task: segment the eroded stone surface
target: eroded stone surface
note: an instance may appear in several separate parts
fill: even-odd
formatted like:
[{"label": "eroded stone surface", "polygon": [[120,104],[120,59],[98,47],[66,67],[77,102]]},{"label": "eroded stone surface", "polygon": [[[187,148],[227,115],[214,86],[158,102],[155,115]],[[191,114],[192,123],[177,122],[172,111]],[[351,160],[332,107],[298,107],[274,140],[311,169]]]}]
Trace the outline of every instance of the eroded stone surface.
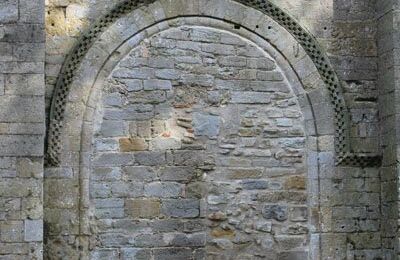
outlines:
[{"label": "eroded stone surface", "polygon": [[[306,196],[305,171],[305,144],[302,113],[289,84],[279,67],[268,54],[247,40],[224,31],[204,27],[182,26],[159,33],[143,42],[126,56],[113,71],[103,87],[102,98],[101,118],[96,119],[99,125],[94,142],[95,146],[91,186],[93,199],[102,203],[96,205],[94,210],[96,219],[92,224],[99,227],[97,251],[101,252],[105,245],[115,247],[121,242],[126,248],[130,243],[125,234],[130,234],[136,247],[150,247],[155,257],[168,245],[176,248],[164,253],[173,259],[187,259],[188,255],[198,255],[198,248],[206,249],[200,257],[214,258],[219,257],[244,259],[248,257],[268,257],[295,248],[307,254],[307,227],[298,227],[295,223],[308,220],[308,214],[298,210],[307,207],[304,200],[294,203],[283,198],[277,200],[272,204],[263,200],[263,194],[279,192],[296,191]],[[113,226],[103,225],[111,219],[115,221],[135,221],[147,226],[146,230],[126,227],[125,231],[116,230]],[[154,228],[166,221],[173,221],[177,226],[158,230]],[[185,229],[188,221],[197,221],[198,228]],[[103,172],[122,172],[122,176],[113,174],[107,180],[103,176]],[[274,176],[274,172],[283,170],[297,174],[295,176],[282,174]],[[113,232],[115,241],[100,234]],[[207,42],[196,36],[204,34],[209,35]],[[279,236],[279,243],[273,241]]]}]

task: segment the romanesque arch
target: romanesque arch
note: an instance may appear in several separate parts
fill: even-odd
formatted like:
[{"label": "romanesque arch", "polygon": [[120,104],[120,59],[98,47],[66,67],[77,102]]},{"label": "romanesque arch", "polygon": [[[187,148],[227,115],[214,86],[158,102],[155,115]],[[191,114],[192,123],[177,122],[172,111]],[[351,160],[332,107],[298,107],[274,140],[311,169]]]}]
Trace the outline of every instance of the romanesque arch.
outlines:
[{"label": "romanesque arch", "polygon": [[[342,163],[365,166],[375,164],[377,160],[364,155],[353,155],[348,137],[348,117],[339,81],[326,56],[318,46],[316,40],[287,15],[272,4],[260,1],[181,1],[159,0],[161,1],[126,1],[100,20],[83,35],[81,40],[68,58],[60,75],[53,99],[48,137],[48,158],[54,169],[73,173],[70,189],[59,192],[71,199],[60,212],[68,212],[71,216],[67,225],[56,224],[63,218],[54,214],[53,219],[46,220],[54,238],[60,234],[77,240],[76,255],[81,247],[81,257],[89,256],[88,250],[95,245],[91,235],[96,232],[93,228],[91,217],[93,208],[89,194],[90,179],[93,163],[93,137],[97,130],[96,125],[102,110],[99,106],[102,90],[106,81],[123,60],[143,41],[172,28],[179,28],[183,26],[202,26],[211,30],[219,30],[247,40],[264,51],[277,65],[288,84],[302,114],[305,135],[307,139],[305,151],[307,155],[308,207],[310,233],[309,238],[310,258],[317,259],[321,242],[318,234],[322,228],[319,224],[319,190],[324,188],[319,181],[320,168],[328,171],[334,167],[336,154],[336,164]],[[56,211],[58,206],[50,205],[47,211],[52,212]],[[279,212],[271,213],[279,219]],[[78,216],[78,221],[71,221],[74,217]],[[48,244],[51,252],[52,240]]]}]

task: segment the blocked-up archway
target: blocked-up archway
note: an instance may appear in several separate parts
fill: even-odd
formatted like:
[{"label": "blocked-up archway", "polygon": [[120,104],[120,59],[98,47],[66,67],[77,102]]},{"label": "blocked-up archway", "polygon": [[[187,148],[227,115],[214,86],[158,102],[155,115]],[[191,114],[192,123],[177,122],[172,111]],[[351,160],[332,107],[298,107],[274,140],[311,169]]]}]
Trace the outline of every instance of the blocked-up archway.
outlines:
[{"label": "blocked-up archway", "polygon": [[47,253],[68,257],[114,258],[120,256],[128,258],[137,253],[160,258],[170,254],[172,259],[223,255],[227,257],[279,257],[309,256],[315,259],[320,255],[319,194],[320,189],[319,172],[322,162],[325,172],[334,167],[334,140],[336,132],[336,147],[341,159],[355,159],[346,153],[347,148],[345,107],[337,80],[325,57],[308,35],[280,10],[272,10],[282,23],[299,30],[300,42],[266,14],[233,1],[180,1],[180,8],[172,1],[159,1],[148,3],[136,9],[131,7],[140,4],[129,0],[125,9],[104,18],[111,24],[99,37],[90,41],[90,35],[86,35],[65,66],[53,104],[49,141],[50,159],[60,165],[51,170],[61,172],[64,179],[46,181],[52,201],[46,204]]}]

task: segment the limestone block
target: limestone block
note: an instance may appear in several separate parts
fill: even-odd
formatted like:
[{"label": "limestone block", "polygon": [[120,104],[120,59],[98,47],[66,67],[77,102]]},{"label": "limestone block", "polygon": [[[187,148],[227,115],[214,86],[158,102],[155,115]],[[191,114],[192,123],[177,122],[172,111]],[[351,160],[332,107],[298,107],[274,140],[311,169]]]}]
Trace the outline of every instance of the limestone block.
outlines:
[{"label": "limestone block", "polygon": [[18,21],[18,8],[19,8],[17,0],[5,0],[0,3],[0,23],[7,23],[14,22]]},{"label": "limestone block", "polygon": [[182,196],[183,190],[183,185],[178,183],[170,182],[155,182],[145,185],[144,192],[145,196],[151,197],[172,198],[176,198]]},{"label": "limestone block", "polygon": [[200,211],[200,205],[199,200],[187,199],[180,199],[176,200],[167,200],[163,201],[162,206],[162,213],[166,215],[167,216],[179,218],[194,218],[199,216]]},{"label": "limestone block", "polygon": [[126,214],[135,218],[155,218],[159,216],[160,215],[160,211],[161,205],[159,200],[155,199],[131,199],[126,201],[126,206],[125,208]]},{"label": "limestone block", "polygon": [[0,236],[0,240],[3,242],[23,242],[23,239],[24,225],[23,221],[1,221],[0,224],[1,233]]},{"label": "limestone block", "polygon": [[28,242],[35,241],[42,241],[43,239],[43,220],[25,220],[25,225],[24,229],[25,233],[25,241],[30,241]]}]

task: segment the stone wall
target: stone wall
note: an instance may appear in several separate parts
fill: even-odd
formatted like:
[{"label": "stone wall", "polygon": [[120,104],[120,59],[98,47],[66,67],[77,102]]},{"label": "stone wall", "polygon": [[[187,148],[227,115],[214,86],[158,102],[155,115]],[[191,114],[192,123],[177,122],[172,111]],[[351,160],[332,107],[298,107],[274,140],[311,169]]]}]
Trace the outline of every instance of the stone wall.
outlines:
[{"label": "stone wall", "polygon": [[[111,232],[114,236],[98,236],[98,253],[107,248],[105,254],[115,254],[118,250],[112,248],[117,246],[106,243],[116,239],[135,252],[131,246],[146,247],[168,246],[177,245],[168,232],[157,234],[157,244],[136,246],[134,241],[126,241],[124,235],[110,219],[132,219],[140,215],[139,211],[145,205],[154,210],[156,216],[165,216],[164,200],[182,198],[191,194],[182,193],[189,185],[188,181],[174,180],[165,183],[161,181],[163,170],[156,169],[142,160],[150,160],[154,154],[139,152],[141,159],[137,159],[129,147],[140,147],[146,151],[153,150],[158,134],[163,134],[165,125],[145,117],[145,123],[140,122],[138,127],[134,118],[119,120],[129,113],[136,116],[150,116],[163,107],[152,108],[149,104],[137,104],[149,100],[166,103],[175,98],[164,91],[171,89],[177,92],[183,91],[164,80],[170,80],[151,73],[152,64],[144,63],[137,66],[148,67],[143,71],[132,65],[116,78],[131,77],[130,82],[123,84],[116,79],[111,80],[112,86],[103,103],[105,107],[103,120],[110,116],[120,116],[117,122],[106,122],[99,130],[96,145],[98,160],[102,163],[112,162],[118,164],[106,170],[103,165],[98,171],[107,179],[92,179],[89,190],[103,192],[104,194],[90,194],[103,206],[98,206],[91,201],[94,219],[106,219],[105,224],[100,226],[100,232]],[[356,152],[379,152],[377,118],[376,60],[377,61],[375,10],[374,1],[276,1],[277,5],[284,8],[315,35],[328,53],[340,77],[344,81],[346,102],[351,113],[351,132],[353,147]],[[334,130],[327,125],[317,128],[323,135],[316,140],[319,154],[308,154],[308,168],[312,168],[316,174],[307,176],[309,184],[308,189],[309,204],[318,207],[312,213],[316,223],[315,236],[309,237],[316,246],[321,240],[322,259],[352,258],[372,258],[380,256],[382,241],[380,236],[381,218],[382,213],[379,204],[381,198],[380,175],[378,169],[361,169],[353,167],[334,168],[333,140],[330,135]],[[90,25],[94,17],[109,10],[110,6],[100,1],[75,3],[50,1],[48,7],[47,29],[48,38],[47,82],[49,97],[65,55],[80,33],[76,29],[83,29]],[[79,192],[76,165],[63,165],[73,168],[62,171],[52,171],[52,178],[73,179],[62,183],[56,180],[48,180],[49,219],[56,221],[50,225],[55,234],[64,228],[56,225],[61,218],[56,216],[65,214],[68,223],[66,229],[73,234],[79,233],[76,224],[71,220],[79,214],[77,198]],[[196,244],[201,247],[206,245],[208,253],[218,247],[220,254],[222,246],[233,247],[229,238],[230,231],[216,225],[217,233],[209,232],[205,234],[222,234],[225,239],[210,246],[210,236],[206,237],[204,244]],[[330,118],[333,112],[326,108],[325,100],[321,99],[314,108],[315,115]],[[140,176],[138,168],[154,176],[138,183],[128,178],[131,167],[133,174]],[[169,157],[164,153],[158,154],[156,158],[171,168],[177,159],[172,151]],[[269,201],[263,203],[263,207],[284,212],[285,203],[278,199],[273,203]],[[230,227],[229,219],[224,211],[217,206],[204,208],[217,211],[214,217],[227,219],[220,226]],[[279,223],[273,222],[274,234],[282,233],[286,240],[289,230],[279,229]],[[218,114],[201,115],[201,120],[218,122]],[[167,195],[150,193],[152,186],[160,188],[156,191],[173,191],[176,195]],[[62,198],[58,204],[53,202],[52,191],[69,195]],[[187,125],[196,121],[194,115],[189,114],[189,118],[182,116],[181,125]],[[119,131],[119,136],[103,136],[102,128]],[[251,69],[241,75],[245,77],[254,77],[259,80],[259,73]],[[275,249],[270,254],[281,254],[279,242],[278,242],[269,244]],[[216,186],[222,180],[214,179],[211,174],[201,180],[206,183],[212,179]],[[118,165],[120,159],[127,160],[126,164],[136,163],[125,168]],[[173,76],[176,68],[164,68],[167,76]],[[79,145],[77,141],[71,139],[66,146],[75,148]],[[210,77],[192,78],[186,80],[206,82]],[[146,77],[146,81],[138,81],[133,74]],[[164,129],[154,136],[149,129]],[[255,185],[260,185],[269,192],[268,179],[264,187],[258,181]],[[139,193],[131,194],[129,186],[135,187]],[[228,52],[233,48],[219,48],[220,53]],[[169,145],[180,147],[175,140],[169,140]],[[215,142],[218,138],[208,140],[204,138],[203,143]],[[158,44],[175,44],[165,39]],[[138,92],[139,97],[130,96],[129,92]],[[195,88],[192,93],[196,98],[199,94]],[[292,193],[284,189],[283,197]],[[130,101],[137,105],[126,108]],[[233,196],[233,204],[227,203],[229,207],[235,205],[236,201]],[[143,20],[151,19],[143,12]],[[239,152],[236,157],[241,158],[246,155]],[[263,159],[263,163],[270,163],[274,161]],[[129,133],[129,125],[136,129]],[[108,149],[105,155],[98,155],[105,152],[100,149]],[[154,255],[157,249],[147,251]],[[152,48],[148,48],[147,55],[151,54]],[[306,251],[299,249],[297,253],[302,254]],[[245,98],[247,93],[243,93],[239,98]],[[391,191],[387,187],[383,185],[384,191]],[[272,145],[276,148],[280,147],[280,143]],[[261,210],[255,200],[255,208]],[[106,161],[101,156],[110,156]],[[207,219],[209,215],[205,214],[201,217]],[[119,121],[130,120],[129,124]],[[77,131],[72,125],[71,132]],[[77,107],[70,111],[74,114]],[[176,122],[181,116],[175,116]],[[246,130],[252,133],[258,130]],[[226,193],[230,193],[228,184]],[[238,149],[232,144],[231,149]],[[304,208],[304,201],[299,206]],[[135,235],[142,236],[131,230]],[[299,224],[300,229],[305,225]],[[264,233],[263,238],[269,235]],[[185,59],[180,63],[185,64]],[[200,48],[202,52],[208,52]]]},{"label": "stone wall", "polygon": [[44,59],[45,55],[44,6],[44,1],[16,0],[5,0],[0,2],[0,259],[42,259],[43,222],[42,193],[44,137],[45,132],[44,115]]},{"label": "stone wall", "polygon": [[[397,121],[399,17],[400,3],[396,0],[323,0],[272,0],[312,33],[327,53],[344,86],[344,94],[351,117],[351,141],[354,152],[383,153],[383,168],[334,167],[332,125],[317,125],[319,137],[309,132],[317,123],[309,117],[332,118],[333,113],[326,105],[329,101],[322,98],[311,113],[305,113],[293,90],[294,82],[272,56],[241,37],[220,30],[181,26],[144,40],[118,66],[103,85],[102,99],[88,105],[88,113],[97,112],[95,135],[83,141],[94,145],[94,151],[80,150],[82,140],[72,137],[64,146],[73,151],[59,168],[48,168],[45,175],[45,200],[46,230],[42,226],[43,210],[42,190],[45,120],[56,80],[63,62],[80,35],[101,15],[105,14],[120,1],[94,0],[47,0],[45,12],[42,1],[2,0],[0,7],[0,258],[41,259],[43,233],[47,239],[46,258],[62,257],[64,248],[75,259],[88,247],[94,259],[143,257],[166,257],[187,259],[191,255],[200,258],[204,254],[217,258],[220,254],[231,259],[236,252],[240,259],[267,257],[285,259],[310,257],[316,259],[312,247],[321,248],[321,259],[394,259],[397,251],[398,196],[398,125]],[[79,136],[83,124],[92,124],[77,117],[81,104],[67,111],[72,123],[68,126],[68,137]],[[181,0],[176,0],[175,11],[182,7]],[[149,19],[145,12],[136,21]],[[71,96],[71,100],[79,102],[80,96]],[[80,175],[87,170],[90,180]],[[294,53],[300,49],[288,44]]]},{"label": "stone wall", "polygon": [[[344,84],[346,101],[351,114],[352,128],[351,132],[352,142],[355,152],[364,152],[379,153],[379,134],[377,104],[377,90],[376,86],[377,74],[377,62],[375,0],[323,0],[307,1],[273,0],[272,2],[292,16],[304,27],[314,35],[327,52],[333,65]],[[121,1],[89,0],[76,1],[70,0],[61,1],[57,0],[49,0],[47,4],[46,29],[47,33],[46,64],[46,96],[50,99],[55,81],[65,57],[71,48],[75,44],[80,33],[85,31],[99,16],[106,13]],[[47,101],[47,107],[51,104]]]},{"label": "stone wall", "polygon": [[399,71],[399,26],[399,19],[400,1],[383,1],[377,5],[377,11],[378,33],[377,41],[379,49],[379,76],[380,94],[379,98],[381,127],[381,145],[383,153],[383,163],[381,171],[382,203],[383,228],[382,229],[382,246],[387,258],[394,258],[398,248],[398,243],[395,238],[398,238],[398,195],[398,175],[399,171],[398,166],[399,161],[398,146],[399,134],[398,125],[398,111]]},{"label": "stone wall", "polygon": [[140,255],[156,259],[202,259],[206,254],[209,259],[267,259],[291,257],[306,259],[308,255],[308,211],[307,207],[304,123],[301,110],[286,78],[270,56],[246,40],[226,32],[205,27],[181,27],[165,31],[144,41],[119,63],[103,88],[102,102],[99,106],[99,117],[95,120],[99,125],[94,142],[95,148],[90,190],[97,232],[97,246],[93,253],[95,258],[121,254],[125,260]]}]

